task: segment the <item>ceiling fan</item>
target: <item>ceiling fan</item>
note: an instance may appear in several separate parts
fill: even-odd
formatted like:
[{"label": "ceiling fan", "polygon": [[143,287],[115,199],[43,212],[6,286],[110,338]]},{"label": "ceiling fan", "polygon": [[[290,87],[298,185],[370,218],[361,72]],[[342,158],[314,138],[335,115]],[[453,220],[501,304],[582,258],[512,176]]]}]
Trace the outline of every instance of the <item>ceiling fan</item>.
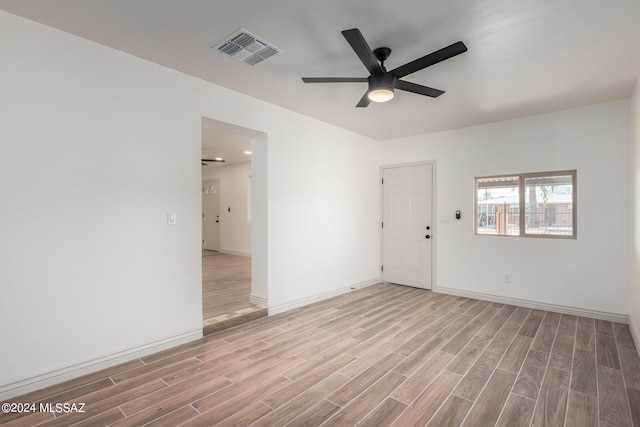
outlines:
[{"label": "ceiling fan", "polygon": [[409,82],[401,79],[403,77],[467,51],[467,48],[463,42],[459,41],[394,69],[390,71],[386,70],[384,64],[391,52],[391,48],[381,47],[372,51],[361,33],[357,28],[341,31],[345,38],[370,73],[370,77],[303,77],[302,80],[306,83],[341,83],[368,82],[369,88],[355,107],[367,107],[371,101],[378,102],[386,102],[394,97],[394,89],[402,90],[435,98],[442,95],[444,91]]},{"label": "ceiling fan", "polygon": [[225,162],[225,160],[221,158],[217,158],[213,159],[201,159],[202,165],[203,166],[208,166],[208,163],[213,162]]}]

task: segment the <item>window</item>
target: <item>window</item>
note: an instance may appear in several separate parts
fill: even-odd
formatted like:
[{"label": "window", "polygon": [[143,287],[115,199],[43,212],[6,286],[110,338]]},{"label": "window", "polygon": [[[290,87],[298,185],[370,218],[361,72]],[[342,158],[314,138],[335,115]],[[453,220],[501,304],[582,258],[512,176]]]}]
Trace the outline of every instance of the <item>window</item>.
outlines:
[{"label": "window", "polygon": [[475,234],[482,235],[533,237],[576,238],[576,170],[568,171],[533,173],[475,178]]}]

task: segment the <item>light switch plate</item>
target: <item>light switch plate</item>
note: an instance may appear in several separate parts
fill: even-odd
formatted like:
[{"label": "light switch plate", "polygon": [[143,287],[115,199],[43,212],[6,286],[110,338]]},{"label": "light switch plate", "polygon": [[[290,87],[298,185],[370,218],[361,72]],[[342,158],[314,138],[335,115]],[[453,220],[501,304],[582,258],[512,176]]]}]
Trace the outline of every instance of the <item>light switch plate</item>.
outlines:
[{"label": "light switch plate", "polygon": [[176,213],[167,213],[167,224],[170,226],[174,226],[177,224],[177,220]]}]

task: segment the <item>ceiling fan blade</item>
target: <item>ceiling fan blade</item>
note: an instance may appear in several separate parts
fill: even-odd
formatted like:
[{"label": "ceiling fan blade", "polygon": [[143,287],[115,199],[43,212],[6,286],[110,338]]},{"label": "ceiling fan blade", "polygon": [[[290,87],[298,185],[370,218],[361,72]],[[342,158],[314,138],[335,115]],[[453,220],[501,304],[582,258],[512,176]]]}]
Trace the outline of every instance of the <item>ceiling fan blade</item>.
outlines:
[{"label": "ceiling fan blade", "polygon": [[366,77],[362,78],[356,77],[350,78],[352,77],[302,77],[302,80],[306,83],[356,83],[363,82],[365,83],[369,81]]},{"label": "ceiling fan blade", "polygon": [[389,72],[397,78],[401,78],[405,76],[445,60],[460,54],[466,52],[467,48],[461,40],[455,43],[436,51],[396,68]]},{"label": "ceiling fan blade", "polygon": [[225,162],[225,160],[223,159],[201,159],[202,162]]},{"label": "ceiling fan blade", "polygon": [[398,89],[414,93],[431,97],[435,98],[445,93],[444,91],[413,83],[398,79],[396,81],[395,88]]},{"label": "ceiling fan blade", "polygon": [[367,107],[371,101],[370,100],[368,97],[368,91],[367,90],[356,106],[357,107]]},{"label": "ceiling fan blade", "polygon": [[383,71],[377,59],[361,33],[357,28],[342,31],[342,34],[360,59],[371,74],[381,74]]}]

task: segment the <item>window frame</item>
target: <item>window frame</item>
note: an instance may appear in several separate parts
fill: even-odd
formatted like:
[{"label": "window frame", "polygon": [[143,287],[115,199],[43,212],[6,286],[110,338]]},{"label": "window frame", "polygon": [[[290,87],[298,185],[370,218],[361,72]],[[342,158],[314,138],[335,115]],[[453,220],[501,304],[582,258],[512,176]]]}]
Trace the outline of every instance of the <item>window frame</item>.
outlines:
[{"label": "window frame", "polygon": [[[484,236],[538,238],[563,239],[577,239],[577,170],[564,170],[560,171],[556,171],[525,173],[517,173],[498,175],[478,176],[474,177],[474,235],[479,236]],[[552,177],[554,176],[571,176],[572,194],[571,210],[572,216],[572,234],[568,235],[540,234],[526,233],[526,190],[525,183],[527,179],[536,178]],[[518,214],[519,234],[487,234],[478,232],[478,180],[506,178],[514,178],[518,177],[518,189],[519,193]]]}]

